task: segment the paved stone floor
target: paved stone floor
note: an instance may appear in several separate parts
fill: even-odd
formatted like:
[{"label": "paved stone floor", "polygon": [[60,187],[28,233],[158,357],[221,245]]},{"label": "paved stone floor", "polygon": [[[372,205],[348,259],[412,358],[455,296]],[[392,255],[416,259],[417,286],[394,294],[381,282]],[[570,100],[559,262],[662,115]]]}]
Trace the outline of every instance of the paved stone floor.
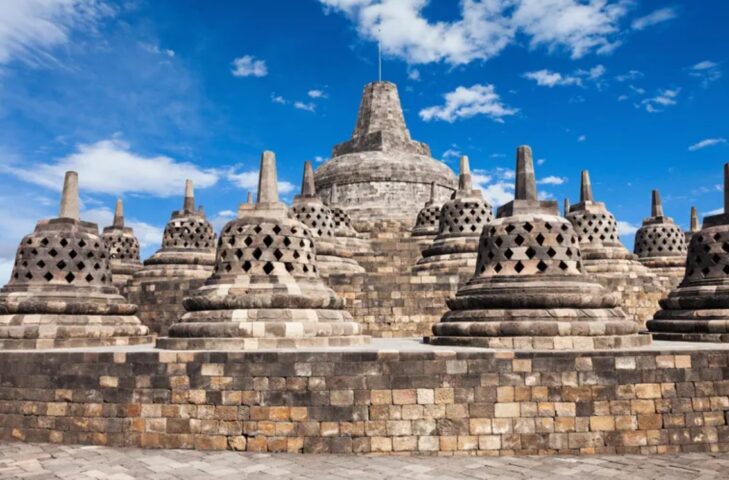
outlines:
[{"label": "paved stone floor", "polygon": [[591,479],[692,479],[729,478],[729,454],[696,454],[636,456],[536,457],[379,457],[333,455],[252,454],[229,452],[206,452],[183,450],[152,450],[42,444],[4,443],[0,445],[0,479],[109,479],[118,480],[141,479],[318,479],[463,479],[548,479],[552,478]]}]

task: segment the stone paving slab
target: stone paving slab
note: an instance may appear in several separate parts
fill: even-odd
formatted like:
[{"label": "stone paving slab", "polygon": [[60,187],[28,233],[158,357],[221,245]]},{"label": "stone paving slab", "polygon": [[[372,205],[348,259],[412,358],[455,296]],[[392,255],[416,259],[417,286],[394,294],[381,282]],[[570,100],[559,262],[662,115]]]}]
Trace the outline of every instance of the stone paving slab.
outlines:
[{"label": "stone paving slab", "polygon": [[380,456],[257,454],[179,450],[151,450],[45,444],[1,443],[0,448],[0,479],[94,479],[105,480],[160,479],[315,479],[319,480],[394,479],[428,480],[433,479],[585,479],[697,479],[729,478],[729,453],[718,454],[696,453],[673,455],[641,456],[637,455],[574,457],[561,456],[547,457],[466,457]]}]

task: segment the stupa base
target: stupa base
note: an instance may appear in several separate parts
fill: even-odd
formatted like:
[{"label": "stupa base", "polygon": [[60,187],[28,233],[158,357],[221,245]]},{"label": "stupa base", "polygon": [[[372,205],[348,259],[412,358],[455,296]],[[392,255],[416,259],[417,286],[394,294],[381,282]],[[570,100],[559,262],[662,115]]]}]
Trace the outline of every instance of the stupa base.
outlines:
[{"label": "stupa base", "polygon": [[661,340],[689,341],[694,342],[729,342],[729,309],[718,309],[676,310],[661,310],[656,314],[656,318],[647,322],[647,326],[654,339]]},{"label": "stupa base", "polygon": [[0,350],[33,350],[67,348],[89,348],[119,346],[128,346],[149,344],[153,343],[155,339],[154,335],[143,336],[88,338],[83,337],[75,338],[48,338],[26,339],[14,339],[0,338]]},{"label": "stupa base", "polygon": [[345,274],[364,273],[365,269],[354,259],[334,256],[330,255],[317,255],[317,265],[320,275],[325,276],[336,274]]},{"label": "stupa base", "polygon": [[477,262],[477,252],[467,252],[463,253],[451,253],[422,258],[418,262],[412,269],[413,274],[433,273],[440,274],[457,274],[463,276],[462,281],[465,281],[472,277],[475,271]]},{"label": "stupa base", "polygon": [[579,336],[562,336],[552,337],[530,336],[506,337],[439,336],[424,337],[424,342],[432,345],[453,346],[465,346],[498,349],[521,350],[606,350],[644,347],[651,344],[651,339],[649,335],[630,334],[632,335]]},{"label": "stupa base", "polygon": [[296,338],[221,338],[214,337],[192,338],[177,338],[169,337],[157,338],[156,348],[171,350],[251,350],[274,349],[292,349],[318,347],[344,347],[369,344],[370,336],[358,335],[351,336],[312,337]]}]

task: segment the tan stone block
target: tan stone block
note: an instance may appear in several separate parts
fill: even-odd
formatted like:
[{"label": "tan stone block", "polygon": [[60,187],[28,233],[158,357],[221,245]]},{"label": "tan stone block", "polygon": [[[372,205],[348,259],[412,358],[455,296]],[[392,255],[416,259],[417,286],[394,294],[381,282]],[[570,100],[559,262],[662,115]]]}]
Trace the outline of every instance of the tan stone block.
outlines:
[{"label": "tan stone block", "polygon": [[543,417],[553,417],[556,415],[555,411],[555,407],[553,402],[537,402],[537,415]]},{"label": "tan stone block", "polygon": [[387,422],[387,434],[391,436],[407,436],[412,435],[411,422],[406,420],[392,420]]},{"label": "tan stone block", "polygon": [[194,435],[194,448],[197,450],[226,450],[228,445],[227,441],[227,437],[222,435]]},{"label": "tan stone block", "polygon": [[478,445],[479,445],[477,436],[457,436],[458,448],[459,451],[465,451],[474,450],[478,449]]},{"label": "tan stone block", "polygon": [[579,357],[575,359],[575,367],[577,371],[590,371],[593,369],[592,362],[592,357]]},{"label": "tan stone block", "polygon": [[543,386],[536,386],[531,388],[531,400],[539,402],[545,402],[549,400],[548,392],[548,388]]},{"label": "tan stone block", "polygon": [[388,437],[371,437],[371,452],[391,452],[393,447],[392,446],[392,439]]},{"label": "tan stone block", "polygon": [[353,390],[334,390],[330,392],[330,404],[334,406],[345,406],[354,404],[354,394]]},{"label": "tan stone block", "polygon": [[535,419],[535,428],[537,433],[551,433],[555,431],[555,422],[553,418],[547,417],[539,417]]},{"label": "tan stone block", "polygon": [[435,388],[435,404],[450,404],[454,403],[454,392],[453,388]]},{"label": "tan stone block", "polygon": [[675,358],[675,367],[685,369],[692,368],[692,364],[691,357],[690,355],[676,355]]},{"label": "tan stone block", "polygon": [[532,371],[532,361],[529,359],[513,359],[512,362],[512,371],[516,373],[527,373]]},{"label": "tan stone block", "polygon": [[554,419],[555,423],[555,432],[570,432],[575,431],[576,426],[574,417],[557,417]]},{"label": "tan stone block", "polygon": [[469,433],[473,435],[477,435],[492,434],[492,423],[490,419],[478,418],[474,419],[469,419]]},{"label": "tan stone block", "polygon": [[252,452],[267,452],[267,441],[266,437],[260,436],[252,437],[247,438],[247,451]]},{"label": "tan stone block", "polygon": [[290,420],[290,407],[282,406],[277,406],[275,407],[269,407],[269,419],[279,421]]},{"label": "tan stone block", "polygon": [[635,414],[650,414],[655,413],[655,404],[653,400],[631,400],[631,412]]},{"label": "tan stone block", "polygon": [[304,437],[288,437],[287,440],[287,445],[286,449],[287,453],[302,453],[304,445]]},{"label": "tan stone block", "polygon": [[643,446],[647,445],[647,439],[646,432],[642,431],[626,431],[621,434],[622,438],[622,442],[624,446]]},{"label": "tan stone block", "polygon": [[502,403],[509,402],[514,402],[514,386],[502,386],[497,388],[497,401]]},{"label": "tan stone block", "polygon": [[537,417],[537,403],[533,402],[521,402],[520,407],[521,417]]},{"label": "tan stone block", "polygon": [[372,390],[370,396],[370,401],[372,405],[379,405],[392,404],[392,390]]},{"label": "tan stone block", "polygon": [[206,390],[189,390],[188,394],[188,398],[191,403],[198,405],[202,405],[206,403]]},{"label": "tan stone block", "polygon": [[482,450],[499,450],[501,447],[501,437],[498,435],[483,435],[478,437],[479,449]]},{"label": "tan stone block", "polygon": [[495,409],[495,417],[499,418],[516,417],[520,417],[520,404],[512,402],[510,403],[497,403],[494,405]]},{"label": "tan stone block", "polygon": [[636,362],[635,357],[626,356],[626,357],[619,356],[615,358],[615,365],[616,369],[636,369]]},{"label": "tan stone block", "polygon": [[202,365],[201,370],[201,375],[206,376],[224,376],[224,364],[215,364],[207,363]]},{"label": "tan stone block", "polygon": [[428,452],[437,451],[439,446],[439,437],[435,436],[422,436],[418,438],[418,451],[424,452]]},{"label": "tan stone block", "polygon": [[659,368],[675,368],[675,359],[674,355],[657,355],[656,358],[656,366]]},{"label": "tan stone block", "polygon": [[613,416],[591,416],[590,419],[590,430],[595,431],[615,431],[615,422]]},{"label": "tan stone block", "polygon": [[494,418],[496,419],[492,419],[492,430],[494,434],[508,434],[513,433],[513,423],[511,419],[500,419]]},{"label": "tan stone block", "polygon": [[457,440],[457,436],[443,436],[439,437],[439,450],[445,452],[451,452],[457,450],[458,445]]},{"label": "tan stone block", "polygon": [[292,421],[302,421],[308,419],[308,407],[290,407],[290,417]]},{"label": "tan stone block", "polygon": [[454,404],[450,405],[446,405],[446,418],[453,419],[457,419],[466,418],[469,416],[468,409],[468,405],[464,404]]},{"label": "tan stone block", "polygon": [[432,389],[417,389],[417,404],[429,405],[435,403],[435,391]]},{"label": "tan stone block", "polygon": [[417,402],[416,389],[397,389],[392,391],[393,403],[397,405],[405,405],[416,404]]},{"label": "tan stone block", "polygon": [[394,437],[392,440],[392,447],[393,451],[398,452],[413,452],[417,450],[418,437],[414,436],[406,436],[402,437]]},{"label": "tan stone block", "polygon": [[330,436],[335,436],[339,435],[339,424],[336,422],[321,422],[320,427],[320,432],[321,436],[325,437]]},{"label": "tan stone block", "polygon": [[576,416],[576,404],[573,402],[555,402],[554,406],[557,417],[572,417]]},{"label": "tan stone block", "polygon": [[615,426],[616,430],[621,431],[625,431],[636,430],[638,427],[637,416],[621,415],[615,417]]},{"label": "tan stone block", "polygon": [[531,400],[531,387],[527,386],[515,386],[514,389],[514,397],[513,401],[520,402],[527,402]]},{"label": "tan stone block", "polygon": [[656,414],[643,414],[637,416],[638,424],[640,430],[654,430],[661,429],[663,425],[662,415]]},{"label": "tan stone block", "polygon": [[46,403],[46,415],[51,416],[66,416],[68,408],[68,404],[61,402]]},{"label": "tan stone block", "polygon": [[114,376],[100,376],[99,381],[100,387],[111,388],[117,388],[118,386],[118,378]]},{"label": "tan stone block", "polygon": [[657,383],[652,383],[648,384],[638,384],[635,386],[635,390],[637,398],[642,399],[646,399],[661,398],[661,385]]},{"label": "tan stone block", "polygon": [[400,412],[399,416],[397,415],[392,415],[393,412],[391,412],[390,418],[395,419],[400,418],[406,420],[415,420],[423,418],[424,407],[421,405],[414,404],[416,405],[404,405],[393,411]]}]

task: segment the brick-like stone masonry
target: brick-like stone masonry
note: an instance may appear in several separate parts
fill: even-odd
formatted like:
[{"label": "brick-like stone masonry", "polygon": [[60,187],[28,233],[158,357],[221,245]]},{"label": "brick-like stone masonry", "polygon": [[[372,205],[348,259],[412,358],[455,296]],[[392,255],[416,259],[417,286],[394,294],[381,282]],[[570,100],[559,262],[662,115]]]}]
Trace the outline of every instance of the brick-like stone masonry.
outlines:
[{"label": "brick-like stone masonry", "polygon": [[292,352],[51,352],[0,353],[0,434],[5,440],[162,448],[228,449],[256,452],[357,453],[407,452],[485,455],[713,452],[729,450],[729,350],[532,353],[469,351],[388,351]]}]

